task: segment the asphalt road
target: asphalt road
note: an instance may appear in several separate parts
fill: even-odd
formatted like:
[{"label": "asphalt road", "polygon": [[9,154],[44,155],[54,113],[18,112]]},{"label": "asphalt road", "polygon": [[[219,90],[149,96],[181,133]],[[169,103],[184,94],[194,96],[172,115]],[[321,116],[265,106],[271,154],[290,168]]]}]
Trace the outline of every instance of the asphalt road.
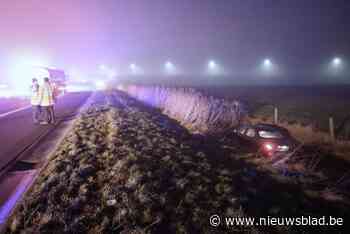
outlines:
[{"label": "asphalt road", "polygon": [[29,99],[21,98],[1,98],[0,96],[0,115],[4,113],[6,113],[16,109],[30,105],[30,101]]},{"label": "asphalt road", "polygon": [[[53,126],[47,125],[44,126],[40,125],[34,125],[32,122],[32,113],[31,108],[8,115],[0,119],[0,168],[2,168],[16,156],[23,148],[31,143],[50,128]],[[89,92],[81,92],[79,93],[69,93],[59,98],[55,108],[56,114],[58,121],[73,115],[78,109],[87,99],[91,93]]]}]

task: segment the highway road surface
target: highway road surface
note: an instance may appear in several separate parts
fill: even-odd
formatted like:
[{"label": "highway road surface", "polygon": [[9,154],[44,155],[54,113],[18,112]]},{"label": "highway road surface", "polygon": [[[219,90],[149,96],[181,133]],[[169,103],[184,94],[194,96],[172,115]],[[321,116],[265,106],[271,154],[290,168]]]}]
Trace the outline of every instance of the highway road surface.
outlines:
[{"label": "highway road surface", "polygon": [[[0,116],[5,113],[12,111],[16,109],[19,109],[30,105],[30,101],[29,98],[6,98],[0,97]],[[1,92],[0,94],[1,96]]]},{"label": "highway road surface", "polygon": [[[36,139],[50,128],[54,127],[50,125],[34,125],[32,122],[32,116],[31,107],[23,110],[10,114],[0,118],[0,170],[1,170],[22,151],[24,147],[32,143]],[[69,93],[59,98],[55,108],[56,114],[58,121],[71,116],[83,105],[91,93],[89,92],[82,92],[78,93]]]}]

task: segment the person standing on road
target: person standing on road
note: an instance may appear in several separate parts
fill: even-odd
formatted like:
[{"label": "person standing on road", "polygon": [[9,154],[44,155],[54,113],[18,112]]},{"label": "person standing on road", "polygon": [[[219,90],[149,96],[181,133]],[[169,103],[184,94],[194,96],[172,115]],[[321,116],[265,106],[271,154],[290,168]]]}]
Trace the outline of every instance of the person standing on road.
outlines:
[{"label": "person standing on road", "polygon": [[43,110],[44,114],[44,121],[39,124],[41,124],[46,125],[50,123],[51,124],[55,124],[54,101],[55,103],[54,90],[54,89],[49,80],[49,78],[45,77],[44,79],[44,83],[40,88],[40,105]]},{"label": "person standing on road", "polygon": [[41,113],[40,100],[39,90],[40,88],[38,82],[39,81],[35,78],[32,79],[31,92],[31,97],[32,113],[33,123],[35,124],[39,123],[39,118]]}]

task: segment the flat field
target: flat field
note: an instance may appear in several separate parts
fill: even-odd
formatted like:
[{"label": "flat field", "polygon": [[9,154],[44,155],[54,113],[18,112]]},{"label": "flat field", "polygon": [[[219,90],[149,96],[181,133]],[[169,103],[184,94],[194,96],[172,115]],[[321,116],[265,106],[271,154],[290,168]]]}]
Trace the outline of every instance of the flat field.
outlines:
[{"label": "flat field", "polygon": [[277,107],[279,111],[279,118],[281,122],[285,122],[289,124],[299,123],[303,126],[310,126],[316,130],[320,130],[324,132],[328,132],[328,123],[330,115],[334,118],[336,131],[340,134],[344,134],[344,125],[350,125],[345,123],[350,116],[350,85],[344,85],[342,86],[229,86],[201,87],[201,90],[213,96],[231,99],[237,99],[243,101],[247,106],[251,116],[266,119],[272,118],[273,114],[273,108]]}]

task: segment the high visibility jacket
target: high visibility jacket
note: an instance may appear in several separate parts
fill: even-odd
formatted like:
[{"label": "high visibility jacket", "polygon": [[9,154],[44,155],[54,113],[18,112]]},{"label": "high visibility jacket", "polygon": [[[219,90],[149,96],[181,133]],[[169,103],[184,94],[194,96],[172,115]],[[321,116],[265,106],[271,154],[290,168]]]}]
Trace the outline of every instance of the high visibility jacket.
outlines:
[{"label": "high visibility jacket", "polygon": [[48,83],[44,83],[40,88],[40,92],[39,90],[40,96],[40,106],[50,106],[54,105],[54,100],[53,87]]},{"label": "high visibility jacket", "polygon": [[40,105],[40,101],[39,86],[38,84],[33,84],[31,87],[31,105]]}]

